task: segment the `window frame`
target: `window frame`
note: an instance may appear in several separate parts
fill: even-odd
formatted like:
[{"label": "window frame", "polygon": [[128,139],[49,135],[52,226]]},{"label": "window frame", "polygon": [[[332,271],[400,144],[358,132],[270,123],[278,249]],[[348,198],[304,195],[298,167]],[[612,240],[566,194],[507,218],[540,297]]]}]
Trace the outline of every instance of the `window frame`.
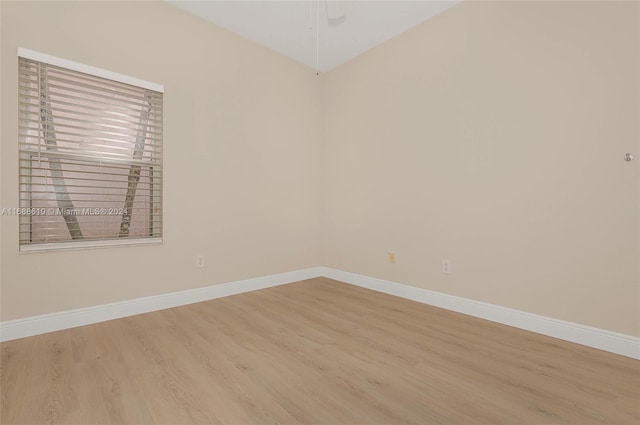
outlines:
[{"label": "window frame", "polygon": [[[150,90],[164,94],[164,86],[159,84],[69,60],[38,52],[18,46],[16,57],[40,62],[78,72]],[[28,243],[24,244],[18,239],[19,253],[29,253],[66,250],[78,250],[124,246],[158,245],[163,243],[163,227],[161,218],[161,229],[160,236],[138,237],[130,237],[119,239],[107,239],[71,240],[65,241]],[[164,216],[163,176],[158,184],[160,195],[160,215]],[[31,198],[25,199],[20,195],[20,208],[31,208]],[[22,193],[24,183],[19,180],[19,193]],[[161,174],[165,171],[160,158]],[[20,156],[19,161],[23,161]]]}]

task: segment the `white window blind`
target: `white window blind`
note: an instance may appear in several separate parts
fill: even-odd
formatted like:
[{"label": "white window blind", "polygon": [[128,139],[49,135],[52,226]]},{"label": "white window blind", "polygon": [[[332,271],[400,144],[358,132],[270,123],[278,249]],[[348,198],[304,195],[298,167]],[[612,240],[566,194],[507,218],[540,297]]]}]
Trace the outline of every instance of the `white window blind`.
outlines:
[{"label": "white window blind", "polygon": [[158,239],[162,237],[162,92],[104,77],[104,73],[89,73],[31,58],[19,57],[19,136],[20,212],[19,237],[21,248],[34,248],[67,243],[103,246],[106,241]]}]

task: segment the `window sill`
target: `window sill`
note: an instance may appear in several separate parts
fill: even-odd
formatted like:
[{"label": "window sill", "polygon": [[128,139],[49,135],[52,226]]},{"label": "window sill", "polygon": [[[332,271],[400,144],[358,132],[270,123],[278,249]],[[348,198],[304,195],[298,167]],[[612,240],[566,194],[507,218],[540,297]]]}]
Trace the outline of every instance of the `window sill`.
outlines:
[{"label": "window sill", "polygon": [[76,242],[66,242],[44,243],[40,243],[20,246],[19,251],[21,253],[34,253],[50,251],[80,250],[106,248],[126,246],[155,245],[159,245],[163,243],[163,238],[139,238],[137,239],[115,240],[99,240]]}]

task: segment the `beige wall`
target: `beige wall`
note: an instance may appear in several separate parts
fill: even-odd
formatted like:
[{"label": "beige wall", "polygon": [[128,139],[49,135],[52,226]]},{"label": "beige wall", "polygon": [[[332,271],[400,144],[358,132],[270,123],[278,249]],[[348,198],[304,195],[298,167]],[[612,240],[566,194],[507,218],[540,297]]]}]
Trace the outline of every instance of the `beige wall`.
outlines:
[{"label": "beige wall", "polygon": [[[639,218],[639,159],[629,164],[621,159],[626,151],[640,153],[639,3],[576,2],[465,2],[326,75],[324,82],[326,133],[324,264],[332,267],[632,335],[640,335]],[[453,260],[453,275],[440,273],[442,258]],[[387,264],[387,251],[396,251],[396,265]]]},{"label": "beige wall", "polygon": [[[2,217],[1,320],[5,320],[140,297],[316,266],[318,257],[319,173],[316,109],[317,78],[309,69],[164,3],[134,2],[2,2],[2,121],[1,206],[17,206],[17,46],[23,47],[162,84],[165,88],[164,119],[165,178],[164,183],[164,246],[128,247],[56,253],[17,254],[17,217]],[[206,267],[200,270],[195,267],[197,253],[206,255]]]},{"label": "beige wall", "polygon": [[[621,160],[625,151],[640,153],[639,3],[513,2],[463,3],[318,79],[311,70],[162,3],[1,3],[1,206],[17,206],[17,45],[163,84],[165,88],[165,245],[18,255],[16,218],[2,218],[1,255],[1,321],[321,265],[332,267],[624,333],[639,336],[640,284],[640,159],[629,164]],[[439,271],[441,258],[453,259],[454,274],[444,275]],[[195,269],[195,255],[206,255],[206,268]],[[396,252],[396,265],[387,264],[387,251]]]}]

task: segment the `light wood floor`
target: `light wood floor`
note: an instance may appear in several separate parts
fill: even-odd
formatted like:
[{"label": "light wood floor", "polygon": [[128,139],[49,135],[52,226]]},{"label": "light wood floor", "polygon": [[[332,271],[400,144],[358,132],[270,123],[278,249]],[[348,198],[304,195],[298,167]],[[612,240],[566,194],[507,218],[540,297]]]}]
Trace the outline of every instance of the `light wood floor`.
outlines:
[{"label": "light wood floor", "polygon": [[2,343],[0,424],[295,424],[640,424],[640,362],[634,360],[321,278],[173,309]]}]

